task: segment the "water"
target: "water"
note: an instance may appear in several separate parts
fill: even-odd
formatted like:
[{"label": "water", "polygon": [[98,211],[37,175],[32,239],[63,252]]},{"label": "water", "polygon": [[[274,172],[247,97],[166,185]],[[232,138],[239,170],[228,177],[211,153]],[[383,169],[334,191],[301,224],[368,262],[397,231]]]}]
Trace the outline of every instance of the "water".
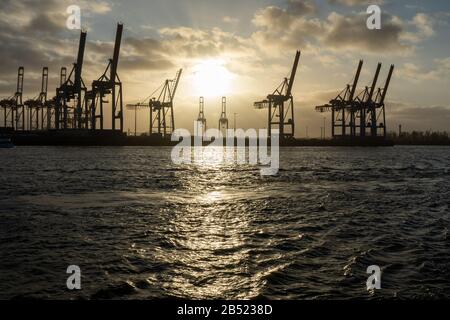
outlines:
[{"label": "water", "polygon": [[[170,148],[135,147],[109,148],[20,147],[12,150],[0,150],[0,298],[50,298],[65,299],[88,298],[141,299],[167,297],[200,298],[346,299],[409,298],[450,298],[450,240],[448,231],[450,219],[450,148],[440,147],[350,148],[287,148],[281,150],[281,170],[277,177],[262,177],[258,167],[249,165],[173,165],[170,160]],[[66,267],[77,264],[82,270],[82,291],[69,291],[66,287]],[[367,269],[371,264],[382,267],[381,291],[366,291]]]}]

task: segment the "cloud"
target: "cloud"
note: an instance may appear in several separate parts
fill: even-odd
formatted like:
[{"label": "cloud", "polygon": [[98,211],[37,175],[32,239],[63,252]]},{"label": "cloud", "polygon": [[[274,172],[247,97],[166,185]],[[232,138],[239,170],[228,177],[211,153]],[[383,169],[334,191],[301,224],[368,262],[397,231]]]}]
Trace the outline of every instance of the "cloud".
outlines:
[{"label": "cloud", "polygon": [[84,1],[79,1],[80,5],[83,9],[84,10],[86,10],[91,13],[98,14],[105,14],[111,11],[112,8],[110,3],[109,3],[105,1],[90,1],[86,0]]},{"label": "cloud", "polygon": [[169,57],[166,56],[163,45],[160,41],[150,38],[141,39],[133,37],[124,38],[119,66],[123,72],[132,71],[136,71],[163,70],[168,69],[174,66]]},{"label": "cloud", "polygon": [[[252,23],[260,29],[252,34],[252,40],[261,48],[272,48],[272,53],[286,49],[290,49],[302,47],[306,47],[314,38],[320,36],[324,28],[323,24],[318,18],[307,18],[308,15],[313,13],[316,10],[302,4],[299,8],[299,2],[296,2],[297,10],[291,10],[282,8],[275,6],[270,6],[260,10],[255,14]],[[290,6],[294,5],[291,1]]]},{"label": "cloud", "polygon": [[375,5],[380,5],[384,3],[384,1],[382,0],[329,0],[329,3],[334,4],[338,4],[348,6],[355,6]]},{"label": "cloud", "polygon": [[332,13],[327,17],[327,29],[323,38],[323,43],[330,47],[339,49],[343,48],[363,50],[367,52],[380,52],[403,53],[411,49],[410,46],[400,41],[403,30],[401,24],[393,17],[386,14],[382,16],[383,25],[381,30],[369,30],[366,26],[366,22],[367,16],[363,14],[359,14],[350,16],[344,16],[336,13]]},{"label": "cloud", "polygon": [[210,30],[203,30],[185,27],[177,27],[175,28],[164,28],[159,30],[159,33],[162,38],[160,41],[163,51],[171,55],[184,58],[196,59],[201,57],[206,58],[225,56],[232,58],[247,56],[255,52],[248,40],[233,33],[226,32],[219,28],[214,28]]},{"label": "cloud", "polygon": [[63,13],[59,12],[56,13],[52,12],[41,12],[32,17],[32,18],[23,30],[23,32],[30,33],[56,33],[61,31],[65,26],[66,17]]},{"label": "cloud", "polygon": [[313,2],[309,1],[301,0],[288,0],[287,10],[292,13],[296,15],[302,16],[312,14],[316,12],[316,6]]},{"label": "cloud", "polygon": [[164,59],[156,60],[150,60],[146,58],[138,57],[133,58],[127,58],[123,59],[120,63],[121,69],[130,70],[138,70],[142,71],[147,70],[165,70],[170,68],[174,68],[174,64],[168,60]]},{"label": "cloud", "polygon": [[[416,45],[434,35],[433,22],[432,18],[424,13],[418,13],[411,21],[405,21],[398,17],[387,13],[382,13],[382,28],[378,30],[370,30],[365,26],[368,16],[365,11],[343,15],[332,11],[324,20],[316,16],[317,8],[312,4],[305,1],[289,1],[285,7],[275,6],[268,6],[256,12],[252,21],[258,29],[251,37],[260,48],[271,48],[273,52],[281,52],[285,49],[301,48],[306,49],[316,45],[325,49],[374,54],[385,52],[396,55],[405,55],[413,52]],[[364,4],[368,1],[339,1],[339,3],[349,5]]]},{"label": "cloud", "polygon": [[450,78],[450,57],[442,59],[435,59],[433,67],[428,70],[414,63],[410,62],[404,63],[402,67],[398,71],[398,76],[406,80],[417,83],[424,81],[440,81],[443,79]]},{"label": "cloud", "polygon": [[415,32],[410,32],[406,31],[401,34],[401,39],[414,43],[418,43],[426,39],[431,37],[435,34],[434,27],[434,23],[432,18],[428,15],[424,13],[418,13],[412,20],[406,23],[410,27],[416,28]]},{"label": "cloud", "polygon": [[237,24],[239,21],[239,19],[228,16],[224,16],[222,19],[222,21],[228,24]]}]

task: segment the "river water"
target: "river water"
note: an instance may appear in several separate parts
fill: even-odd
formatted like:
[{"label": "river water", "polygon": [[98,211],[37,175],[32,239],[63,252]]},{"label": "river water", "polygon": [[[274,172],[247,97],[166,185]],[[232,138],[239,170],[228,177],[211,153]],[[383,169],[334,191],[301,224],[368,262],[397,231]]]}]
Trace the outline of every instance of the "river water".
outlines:
[{"label": "river water", "polygon": [[[171,148],[153,147],[110,147],[88,148],[66,147],[19,147],[0,151],[0,298],[105,299],[148,299],[161,297],[247,299],[255,298],[298,299],[450,298],[450,147],[347,148],[281,148],[280,153],[280,170],[278,176],[261,176],[258,165],[204,164],[174,165],[170,158]],[[366,290],[367,266],[377,265],[382,269],[380,290]],[[81,290],[69,291],[66,286],[68,265],[78,265],[81,270]]]}]

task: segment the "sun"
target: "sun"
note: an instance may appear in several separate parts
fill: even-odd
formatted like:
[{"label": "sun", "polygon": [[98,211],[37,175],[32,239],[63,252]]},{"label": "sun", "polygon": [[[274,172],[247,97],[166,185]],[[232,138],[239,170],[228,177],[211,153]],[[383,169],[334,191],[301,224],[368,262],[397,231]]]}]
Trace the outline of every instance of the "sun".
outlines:
[{"label": "sun", "polygon": [[225,96],[230,92],[233,75],[226,67],[226,64],[224,60],[214,59],[209,60],[205,60],[195,65],[193,69],[194,74],[193,83],[195,94],[199,96]]}]

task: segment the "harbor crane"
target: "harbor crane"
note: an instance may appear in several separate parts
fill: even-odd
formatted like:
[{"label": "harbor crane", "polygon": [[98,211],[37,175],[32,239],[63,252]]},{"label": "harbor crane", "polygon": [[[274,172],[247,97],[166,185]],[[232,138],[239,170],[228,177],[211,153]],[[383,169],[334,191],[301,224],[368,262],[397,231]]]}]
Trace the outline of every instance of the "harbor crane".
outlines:
[{"label": "harbor crane", "polygon": [[[183,69],[179,69],[176,74],[174,79],[166,79],[163,84],[142,102],[135,104],[127,104],[126,108],[139,108],[148,107],[150,110],[150,122],[149,135],[155,135],[155,134],[164,138],[169,138],[175,129],[175,125],[173,108],[175,96],[182,73]],[[152,96],[161,89],[157,98]]]},{"label": "harbor crane", "polygon": [[[86,40],[87,32],[85,31],[81,31],[80,36],[77,59],[76,63],[73,64],[73,67],[69,75],[63,83],[56,90],[56,97],[55,101],[56,105],[55,114],[55,129],[66,129],[73,128],[82,129],[84,121],[83,116],[83,104],[84,98],[87,90],[81,75],[83,63]],[[69,106],[70,101],[73,101],[73,106]]]},{"label": "harbor crane", "polygon": [[23,103],[23,93],[24,71],[24,67],[18,67],[18,73],[16,90],[15,94],[11,97],[4,99],[0,101],[0,107],[3,108],[4,118],[4,128],[8,129],[19,130],[25,130],[25,107]]},{"label": "harbor crane", "polygon": [[[222,106],[221,115],[219,119],[219,125],[218,127],[220,132],[226,132],[227,129],[228,131],[229,126],[228,117],[227,119],[226,110],[226,97],[222,97]],[[225,134],[224,135],[225,137]]]},{"label": "harbor crane", "polygon": [[[48,76],[48,67],[44,67],[42,71],[41,86],[41,90],[37,97],[28,100],[24,103],[27,107],[29,111],[29,129],[30,131],[42,129],[47,128],[50,121],[48,117],[49,115],[48,109],[46,108],[47,102]],[[45,126],[43,125],[45,121]]]},{"label": "harbor crane", "polygon": [[[100,130],[104,130],[104,105],[110,102],[105,98],[109,96],[111,100],[111,128],[113,131],[117,130],[121,132],[123,131],[123,107],[122,84],[117,72],[121,42],[123,30],[123,24],[118,22],[113,53],[113,58],[108,60],[109,62],[103,74],[96,80],[92,81],[92,89],[86,93],[86,109],[85,124],[86,128],[90,125],[92,130],[97,130],[97,124],[99,121]],[[117,120],[118,122],[119,129],[117,129]],[[90,124],[88,123],[90,118]]]},{"label": "harbor crane", "polygon": [[202,95],[199,99],[199,113],[197,119],[197,133],[198,135],[203,137],[207,129],[207,123],[206,118],[204,112],[204,98]]},{"label": "harbor crane", "polygon": [[257,109],[268,109],[268,122],[267,126],[269,135],[270,137],[273,126],[278,127],[280,138],[286,140],[294,138],[295,131],[294,108],[294,103],[292,94],[292,90],[296,74],[301,52],[297,50],[295,57],[293,67],[291,73],[290,78],[285,78],[278,88],[273,93],[268,95],[266,99],[262,101],[255,102],[253,106]]},{"label": "harbor crane", "polygon": [[[386,137],[385,98],[395,65],[391,65],[386,82],[384,87],[376,90],[376,86],[379,76],[382,64],[378,63],[374,77],[370,86],[366,86],[363,91],[357,95],[355,95],[363,64],[363,60],[359,60],[358,67],[352,84],[348,84],[338,95],[327,104],[316,107],[316,111],[321,113],[331,111],[332,115],[331,119],[332,123],[332,138],[355,137]],[[367,132],[368,128],[371,131]]]},{"label": "harbor crane", "polygon": [[346,112],[353,103],[363,64],[363,60],[360,60],[357,69],[356,74],[353,80],[352,84],[347,84],[345,88],[339,93],[337,97],[333,99],[327,104],[315,107],[316,111],[322,113],[326,112],[331,111],[332,115],[331,119],[332,123],[332,136],[333,138],[346,136],[348,125],[348,116]]},{"label": "harbor crane", "polygon": [[138,104],[128,104],[127,103],[126,108],[130,110],[134,110],[134,135],[137,136],[137,110],[150,107],[147,105],[149,104],[136,103]]},{"label": "harbor crane", "polygon": [[[382,65],[381,63],[378,63],[374,78],[371,86],[366,86],[362,92],[357,96],[354,102],[354,105],[351,109],[351,126],[350,124],[351,131],[351,135],[354,136],[358,135],[357,128],[359,128],[359,136],[363,137],[366,136],[367,118],[367,110],[366,106],[373,104],[373,95],[375,91],[379,75]],[[359,118],[359,126],[358,124],[355,118]]]},{"label": "harbor crane", "polygon": [[[57,129],[56,124],[57,126],[58,109],[58,105],[57,98],[56,96],[46,101],[45,106],[46,112],[47,126],[47,130],[53,129]],[[67,68],[65,67],[61,67],[60,72],[60,76],[59,87],[63,87],[61,86],[66,82],[67,76]]]}]

